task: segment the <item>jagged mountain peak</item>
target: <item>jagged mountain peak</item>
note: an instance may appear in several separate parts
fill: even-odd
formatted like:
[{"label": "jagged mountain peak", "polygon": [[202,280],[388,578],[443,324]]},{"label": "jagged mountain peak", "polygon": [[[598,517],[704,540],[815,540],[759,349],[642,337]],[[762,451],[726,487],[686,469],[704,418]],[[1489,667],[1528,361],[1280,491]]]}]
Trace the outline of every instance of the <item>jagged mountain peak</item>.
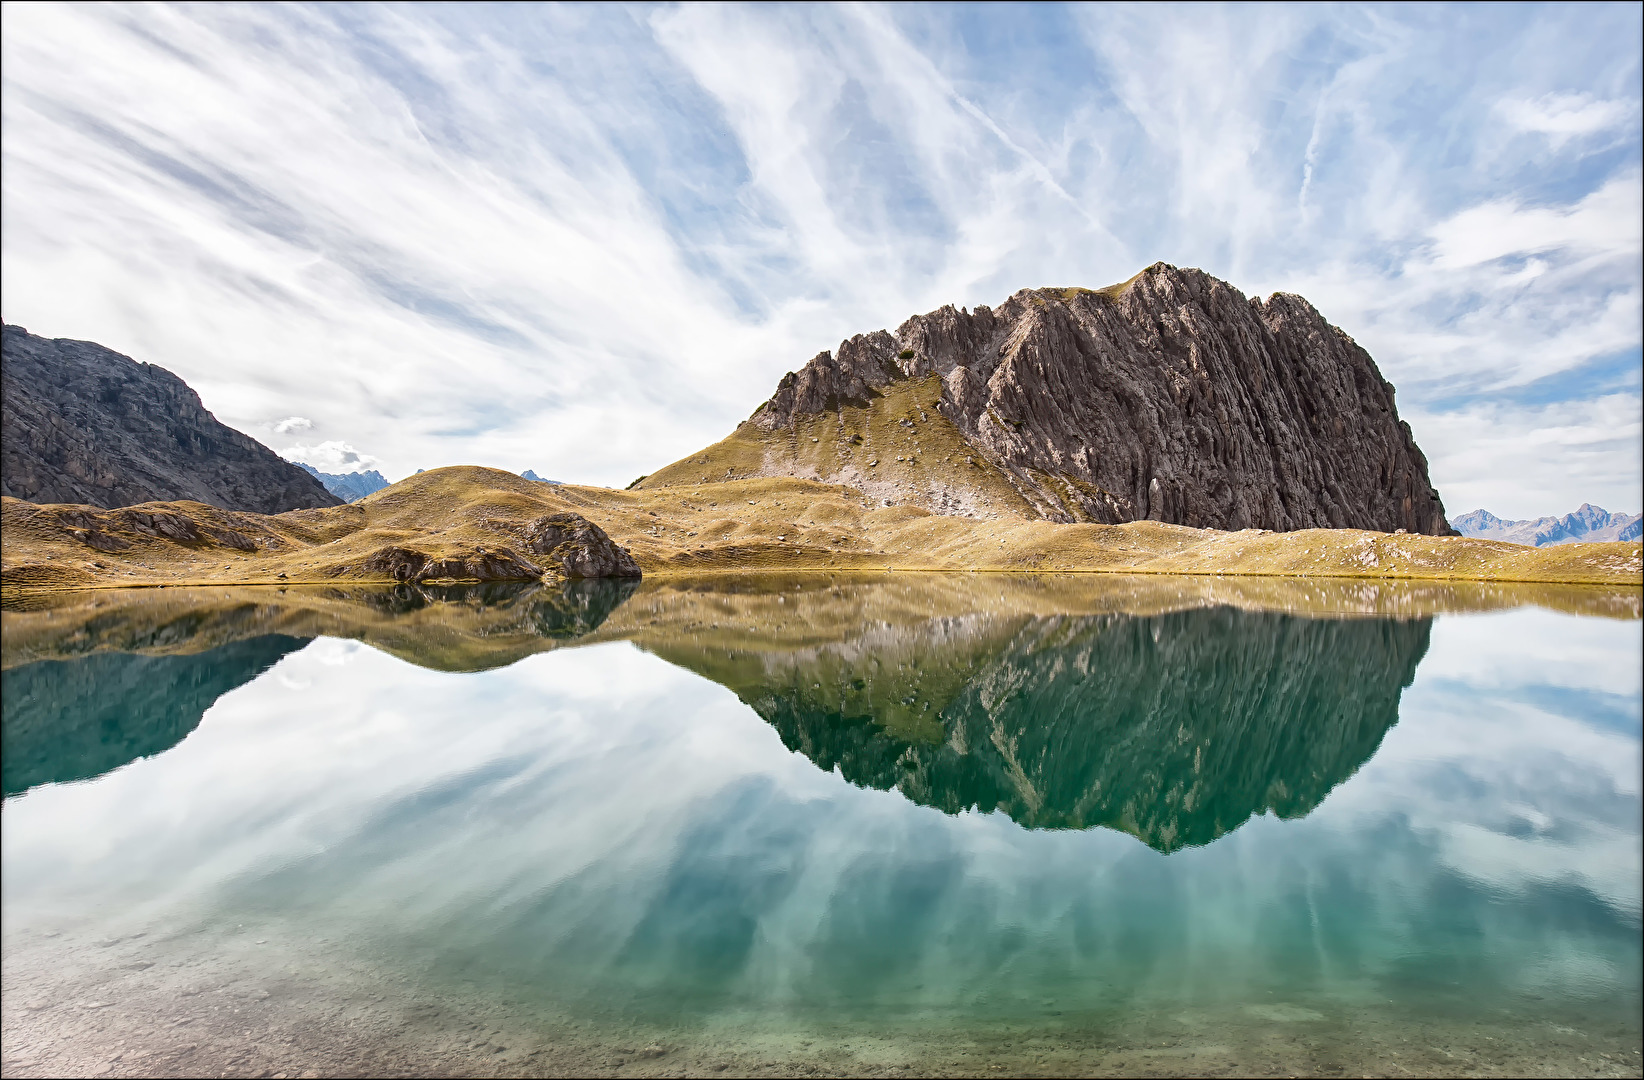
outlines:
[{"label": "jagged mountain peak", "polygon": [[1615,513],[1584,502],[1576,511],[1562,516],[1546,516],[1535,519],[1514,520],[1502,519],[1482,509],[1461,515],[1454,520],[1454,525],[1463,535],[1539,547],[1568,543],[1636,540],[1644,531],[1644,515]]},{"label": "jagged mountain peak", "polygon": [[795,476],[848,484],[889,502],[905,502],[944,514],[1026,514],[1052,520],[1113,524],[1144,519],[1220,529],[1342,527],[1441,534],[1451,531],[1408,427],[1397,418],[1393,391],[1367,353],[1302,297],[1282,292],[1254,299],[1202,270],[1156,263],[1124,282],[1104,288],[1061,287],[1018,290],[997,307],[942,307],[906,320],[895,330],[854,335],[782,378],[775,392],[730,439],[647,477],[646,488],[738,476]]}]

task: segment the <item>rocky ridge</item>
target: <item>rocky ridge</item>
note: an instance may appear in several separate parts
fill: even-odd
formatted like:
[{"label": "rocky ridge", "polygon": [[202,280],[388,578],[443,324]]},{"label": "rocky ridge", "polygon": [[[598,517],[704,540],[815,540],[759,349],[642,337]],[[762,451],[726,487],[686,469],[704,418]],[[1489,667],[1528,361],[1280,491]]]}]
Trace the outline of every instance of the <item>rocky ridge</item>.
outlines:
[{"label": "rocky ridge", "polygon": [[5,436],[0,452],[0,494],[38,503],[66,503],[108,508],[158,501],[189,500],[228,510],[268,513],[333,506],[341,502],[317,480],[255,440],[218,422],[184,381],[163,368],[139,362],[92,342],[37,337],[18,326],[4,325],[0,396]]},{"label": "rocky ridge", "polygon": [[407,583],[642,577],[641,564],[597,524],[552,496],[556,489],[495,470],[458,466],[417,475],[353,504],[268,515],[225,511],[194,501],[157,502],[106,510],[80,505],[37,504],[0,496],[0,522],[5,534],[0,571],[7,586],[170,583],[228,579],[277,584],[371,580]]},{"label": "rocky ridge", "polygon": [[876,496],[941,513],[980,516],[1019,512],[1051,521],[1109,524],[1151,520],[1204,528],[1288,531],[1316,527],[1452,535],[1441,501],[1407,424],[1399,420],[1392,390],[1367,352],[1300,297],[1282,293],[1256,300],[1206,273],[1159,263],[1113,288],[1023,289],[997,308],[944,308],[906,320],[896,331],[857,335],[784,377],[774,394],[726,441],[643,479],[635,486],[649,488],[744,476],[790,475],[855,486]]}]

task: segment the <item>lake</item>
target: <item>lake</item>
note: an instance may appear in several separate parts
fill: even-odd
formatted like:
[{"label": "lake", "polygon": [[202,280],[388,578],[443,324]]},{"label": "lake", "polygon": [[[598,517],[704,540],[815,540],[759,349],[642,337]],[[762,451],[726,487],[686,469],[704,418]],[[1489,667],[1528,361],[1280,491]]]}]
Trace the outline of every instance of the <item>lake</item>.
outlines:
[{"label": "lake", "polygon": [[1578,587],[1067,575],[764,575],[546,587],[163,589],[7,597],[4,612],[4,1073],[9,1076],[230,1075],[1641,1075],[1641,592]]}]

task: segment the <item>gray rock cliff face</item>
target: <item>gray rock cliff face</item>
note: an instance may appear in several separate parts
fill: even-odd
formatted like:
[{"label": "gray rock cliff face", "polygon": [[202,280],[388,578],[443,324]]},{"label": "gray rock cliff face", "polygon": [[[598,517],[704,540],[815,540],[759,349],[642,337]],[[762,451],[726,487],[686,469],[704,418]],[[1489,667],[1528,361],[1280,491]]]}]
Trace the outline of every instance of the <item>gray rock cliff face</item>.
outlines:
[{"label": "gray rock cliff face", "polygon": [[1023,289],[996,309],[959,310],[950,306],[908,319],[895,331],[856,336],[786,377],[750,422],[768,433],[791,427],[801,417],[869,402],[892,382],[936,376],[942,381],[939,409],[1045,519],[1113,524],[1142,519],[1221,529],[1343,527],[1440,535],[1452,533],[1423,456],[1395,408],[1394,393],[1367,352],[1300,297],[1281,293],[1255,300],[1206,273],[1160,263],[1112,289]]},{"label": "gray rock cliff face", "polygon": [[159,367],[138,362],[92,342],[40,338],[15,325],[3,328],[3,361],[0,366],[0,403],[4,432],[0,453],[0,494],[39,503],[70,503],[112,508],[153,501],[194,500],[225,509],[264,513],[338,505],[342,501],[327,491],[320,481],[248,436],[217,421],[183,380]]}]

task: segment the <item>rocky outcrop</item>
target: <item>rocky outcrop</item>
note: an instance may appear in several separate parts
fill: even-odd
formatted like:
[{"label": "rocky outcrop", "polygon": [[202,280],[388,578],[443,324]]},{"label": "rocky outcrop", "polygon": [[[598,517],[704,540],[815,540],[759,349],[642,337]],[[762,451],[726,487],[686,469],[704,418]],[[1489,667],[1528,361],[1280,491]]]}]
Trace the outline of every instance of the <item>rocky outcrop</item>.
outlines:
[{"label": "rocky outcrop", "polygon": [[8,499],[4,505],[4,524],[12,543],[34,539],[72,539],[94,550],[109,553],[126,552],[146,540],[158,540],[192,548],[224,547],[245,553],[289,547],[287,540],[271,532],[264,521],[254,516],[222,511],[200,504],[148,504],[105,510],[79,505],[39,505]]},{"label": "rocky outcrop", "polygon": [[264,513],[332,506],[342,502],[313,477],[249,437],[218,422],[184,381],[160,367],[138,362],[95,343],[33,336],[21,327],[5,325],[0,382],[4,437],[0,450],[0,493],[33,502],[118,507],[157,501],[191,500],[226,509]]},{"label": "rocky outcrop", "polygon": [[1452,523],[1461,534],[1472,537],[1540,547],[1562,544],[1637,540],[1644,532],[1644,515],[1611,513],[1602,508],[1585,503],[1576,511],[1563,516],[1521,520],[1505,520],[1481,509],[1457,517]]},{"label": "rocky outcrop", "polygon": [[[811,418],[873,408],[900,386],[929,385],[929,392],[893,420],[928,450],[895,455],[896,466],[941,471],[908,499],[939,513],[969,513],[977,503],[962,494],[988,471],[1003,476],[1035,514],[1050,520],[1114,524],[1143,519],[1222,529],[1355,528],[1443,535],[1451,532],[1424,458],[1395,407],[1394,392],[1365,350],[1297,295],[1252,299],[1202,271],[1155,264],[1125,284],[1107,289],[1023,289],[996,309],[947,307],[906,320],[896,331],[857,335],[788,376],[744,426],[748,438],[764,440],[766,475],[784,470],[784,435],[804,454],[823,437],[802,426]],[[789,474],[852,484],[888,473],[891,458],[858,454],[849,468],[794,467]],[[641,487],[699,480],[710,457],[702,454],[652,476]],[[944,440],[943,427],[954,428],[965,449],[956,454]],[[933,461],[930,446],[947,446]]]},{"label": "rocky outcrop", "polygon": [[614,543],[602,529],[575,513],[558,513],[540,517],[521,529],[504,522],[491,522],[493,530],[517,535],[530,559],[507,547],[479,547],[436,555],[401,545],[383,546],[356,566],[341,563],[331,571],[335,576],[350,575],[382,576],[410,584],[439,581],[526,581],[550,576],[564,579],[640,578],[643,572],[627,550]]},{"label": "rocky outcrop", "polygon": [[[544,570],[505,548],[488,550],[482,548],[440,555],[434,555],[408,547],[390,545],[379,549],[366,558],[357,568],[369,576],[384,576],[399,582],[414,584],[441,581],[528,581],[542,578]],[[350,573],[354,568],[345,564],[334,568],[333,573],[338,576]]]},{"label": "rocky outcrop", "polygon": [[569,578],[640,578],[643,572],[628,550],[618,545],[598,526],[575,513],[556,513],[536,519],[526,529],[523,537],[526,550],[544,561],[561,576]]}]

